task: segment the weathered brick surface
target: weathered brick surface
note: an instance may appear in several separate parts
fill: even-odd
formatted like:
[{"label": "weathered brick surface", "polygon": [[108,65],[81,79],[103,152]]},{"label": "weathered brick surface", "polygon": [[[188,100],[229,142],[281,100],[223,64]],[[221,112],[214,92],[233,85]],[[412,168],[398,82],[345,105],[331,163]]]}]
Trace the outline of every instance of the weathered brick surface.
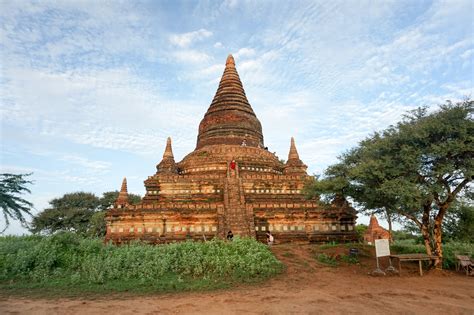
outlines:
[{"label": "weathered brick surface", "polygon": [[365,242],[370,244],[374,244],[376,239],[390,239],[390,233],[379,225],[378,221],[374,215],[372,215],[370,219],[370,222],[368,227],[365,233],[364,234],[364,240]]},{"label": "weathered brick surface", "polygon": [[315,242],[355,240],[356,236],[354,230],[355,212],[346,201],[339,201],[331,206],[323,207],[314,200],[307,200],[301,191],[308,177],[305,165],[300,159],[292,137],[287,163],[281,163],[277,156],[264,148],[262,128],[247,99],[236,70],[233,58],[229,56],[221,82],[214,98],[200,125],[196,149],[177,164],[174,159],[170,139],[168,139],[163,159],[157,166],[157,172],[145,180],[146,193],[141,204],[134,206],[122,203],[107,213],[107,239],[119,243],[137,239],[158,243],[190,239],[201,240],[225,236],[230,229],[236,235],[255,237],[264,240],[266,231],[271,231],[277,242],[296,241]]}]

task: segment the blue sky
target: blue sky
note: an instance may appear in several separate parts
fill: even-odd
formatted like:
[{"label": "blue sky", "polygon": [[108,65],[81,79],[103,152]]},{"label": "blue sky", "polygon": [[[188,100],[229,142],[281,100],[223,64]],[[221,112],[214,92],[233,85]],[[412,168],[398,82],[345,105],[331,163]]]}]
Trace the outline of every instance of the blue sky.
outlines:
[{"label": "blue sky", "polygon": [[[171,135],[176,160],[180,160],[195,147],[198,125],[214,96],[228,53],[233,54],[250,103],[262,123],[266,146],[286,160],[291,136],[295,137],[300,156],[309,167],[309,173],[320,173],[343,152],[374,131],[383,129],[399,120],[405,111],[423,105],[435,107],[448,99],[455,101],[473,95],[473,75],[474,40],[473,1],[254,1],[12,1],[0,0],[0,50],[1,172],[33,173],[32,195],[26,196],[35,204],[34,213],[45,208],[49,200],[68,192],[87,191],[97,193],[119,189],[122,178],[127,176],[129,191],[144,195],[143,181],[155,172],[155,166],[161,159],[167,137]],[[8,233],[21,233],[25,231],[14,223]]]}]

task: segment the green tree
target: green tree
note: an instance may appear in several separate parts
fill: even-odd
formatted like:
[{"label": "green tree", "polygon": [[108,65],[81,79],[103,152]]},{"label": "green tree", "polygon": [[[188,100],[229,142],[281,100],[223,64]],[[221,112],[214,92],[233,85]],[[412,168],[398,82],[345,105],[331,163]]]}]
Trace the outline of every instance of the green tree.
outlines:
[{"label": "green tree", "polygon": [[[313,185],[313,190],[328,194],[331,190],[331,183],[336,183],[332,192],[341,193],[346,197],[350,197],[364,210],[386,211],[411,221],[417,226],[421,233],[427,253],[442,256],[442,226],[443,220],[460,193],[465,192],[470,189],[469,183],[474,179],[474,140],[473,101],[467,100],[456,104],[448,102],[440,107],[438,111],[429,114],[426,108],[420,108],[407,114],[401,122],[362,141],[357,147],[340,157],[340,162],[336,165],[341,171],[338,175],[331,172],[335,166],[328,169],[326,178]],[[435,265],[441,265],[438,260]]]},{"label": "green tree", "polygon": [[[68,231],[77,233],[82,235],[97,236],[104,236],[106,230],[105,219],[106,209],[110,208],[118,197],[119,191],[113,191],[111,192],[105,192],[101,198],[91,193],[80,192],[70,193],[66,194],[59,198],[54,199],[49,202],[50,207],[37,214],[33,219],[30,230],[34,233],[40,233],[51,234],[60,231]],[[134,194],[129,194],[129,200],[130,204],[136,204],[141,201],[141,197]]]},{"label": "green tree", "polygon": [[31,216],[31,208],[33,208],[33,204],[20,196],[25,193],[32,193],[26,186],[33,183],[32,181],[25,179],[32,174],[12,174],[4,173],[0,175],[0,207],[2,208],[3,216],[5,220],[5,227],[0,233],[1,234],[7,229],[10,224],[10,219],[20,221],[21,225],[26,227],[27,223],[24,215],[26,214]]},{"label": "green tree", "polygon": [[368,228],[368,226],[364,224],[357,224],[355,228],[357,235],[359,243],[364,241],[364,235]]},{"label": "green tree", "polygon": [[34,233],[40,233],[51,234],[60,231],[69,231],[84,235],[88,232],[90,225],[90,220],[94,213],[99,209],[100,203],[100,199],[92,193],[80,192],[66,194],[59,198],[55,198],[49,202],[51,208],[48,208],[33,217],[30,230]]},{"label": "green tree", "polygon": [[474,206],[466,200],[462,200],[454,204],[451,211],[447,214],[444,222],[443,223],[443,233],[448,239],[463,242],[474,243]]}]

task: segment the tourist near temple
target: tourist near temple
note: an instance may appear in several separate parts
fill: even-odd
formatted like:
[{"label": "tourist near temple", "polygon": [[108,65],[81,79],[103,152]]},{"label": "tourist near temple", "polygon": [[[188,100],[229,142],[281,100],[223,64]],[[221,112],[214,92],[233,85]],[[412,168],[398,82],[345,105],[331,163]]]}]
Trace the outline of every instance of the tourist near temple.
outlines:
[{"label": "tourist near temple", "polygon": [[107,230],[106,239],[118,243],[139,239],[153,243],[160,243],[187,240],[208,240],[215,237],[224,238],[230,230],[234,236],[249,237],[265,240],[268,230],[274,235],[276,242],[302,241],[306,242],[351,241],[357,239],[354,227],[357,212],[344,200],[339,200],[328,206],[323,206],[315,199],[309,199],[302,193],[305,182],[310,178],[306,172],[307,166],[300,160],[294,139],[288,139],[289,145],[288,159],[285,164],[265,146],[261,124],[248,101],[237,71],[233,56],[228,55],[224,72],[213,100],[199,126],[196,148],[179,162],[174,159],[171,138],[168,138],[162,160],[156,165],[156,172],[145,180],[146,193],[139,205],[128,204],[127,184],[124,178],[118,199],[106,215]]}]

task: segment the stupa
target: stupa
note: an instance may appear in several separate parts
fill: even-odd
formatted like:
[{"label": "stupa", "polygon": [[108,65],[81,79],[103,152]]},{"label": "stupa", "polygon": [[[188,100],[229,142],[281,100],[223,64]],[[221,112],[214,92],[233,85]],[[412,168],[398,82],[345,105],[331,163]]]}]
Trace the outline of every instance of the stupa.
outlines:
[{"label": "stupa", "polygon": [[207,240],[217,237],[223,238],[230,230],[236,235],[264,240],[268,231],[274,235],[276,242],[301,241],[305,242],[352,241],[356,239],[354,228],[356,216],[355,210],[344,200],[338,200],[329,206],[322,206],[316,199],[308,200],[302,190],[309,177],[306,171],[307,167],[300,159],[295,142],[291,137],[288,159],[285,164],[265,146],[262,127],[249,102],[235,66],[234,58],[230,54],[226,61],[225,69],[213,100],[199,126],[196,149],[177,163],[174,158],[171,139],[168,138],[162,160],[156,167],[156,173],[144,181],[146,193],[139,205],[129,205],[127,199],[127,187],[125,179],[115,205],[106,215],[107,232],[106,239],[118,244],[138,239],[154,243],[162,243],[192,239]]},{"label": "stupa", "polygon": [[371,245],[375,244],[375,240],[380,239],[389,239],[390,241],[390,232],[380,226],[377,219],[375,215],[371,215],[370,222],[368,227],[363,236],[364,240],[364,242],[370,245]]}]

